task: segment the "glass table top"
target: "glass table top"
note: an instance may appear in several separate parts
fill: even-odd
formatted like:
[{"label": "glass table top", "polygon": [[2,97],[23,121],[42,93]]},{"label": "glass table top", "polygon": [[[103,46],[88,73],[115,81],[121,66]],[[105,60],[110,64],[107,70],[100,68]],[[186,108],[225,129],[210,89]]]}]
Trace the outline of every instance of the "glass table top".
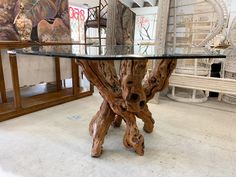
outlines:
[{"label": "glass table top", "polygon": [[165,54],[160,54],[158,48],[154,45],[134,45],[130,46],[126,45],[106,46],[90,45],[50,45],[48,46],[35,46],[21,49],[17,49],[11,52],[19,54],[33,55],[48,56],[57,57],[82,59],[99,60],[110,60],[133,59],[182,59],[205,58],[225,58],[225,55],[221,55],[216,52],[206,48],[190,47],[175,48],[175,50],[169,49]]}]

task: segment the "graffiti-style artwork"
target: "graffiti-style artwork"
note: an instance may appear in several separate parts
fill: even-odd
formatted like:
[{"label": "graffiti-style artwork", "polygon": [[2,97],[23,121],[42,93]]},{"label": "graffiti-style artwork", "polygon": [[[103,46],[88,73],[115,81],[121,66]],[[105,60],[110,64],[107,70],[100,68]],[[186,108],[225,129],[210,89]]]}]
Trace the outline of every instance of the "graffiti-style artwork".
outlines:
[{"label": "graffiti-style artwork", "polygon": [[[22,40],[57,41],[61,41],[70,40],[70,32],[68,6],[68,0],[0,0],[0,40]],[[30,37],[29,38],[22,36],[26,30],[28,32]],[[57,28],[62,28],[60,30]]]},{"label": "graffiti-style artwork", "polygon": [[69,5],[69,10],[70,24],[71,34],[71,38],[73,41],[77,41],[84,42],[84,36],[85,30],[84,28],[85,22],[87,18],[88,14],[88,10],[84,8],[77,7],[72,5]]}]

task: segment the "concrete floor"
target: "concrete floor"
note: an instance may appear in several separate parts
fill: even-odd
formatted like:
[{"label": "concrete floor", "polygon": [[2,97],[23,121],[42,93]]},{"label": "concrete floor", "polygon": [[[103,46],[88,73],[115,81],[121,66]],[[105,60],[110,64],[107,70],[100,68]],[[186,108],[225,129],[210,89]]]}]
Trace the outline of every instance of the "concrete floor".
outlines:
[{"label": "concrete floor", "polygon": [[215,100],[210,100],[206,103],[200,104],[187,104],[175,102],[165,98],[160,100],[160,104],[149,104],[150,109],[156,122],[155,128],[153,134],[147,134],[142,131],[142,122],[138,122],[141,132],[145,138],[145,156],[138,156],[133,152],[124,148],[122,141],[124,130],[124,123],[120,129],[111,128],[107,136],[104,146],[104,154],[98,159],[90,157],[91,139],[88,133],[88,125],[91,118],[99,107],[102,100],[100,96],[96,95],[23,116],[16,119],[0,123],[0,177],[113,177],[181,177],[236,177],[236,106],[218,102]]}]

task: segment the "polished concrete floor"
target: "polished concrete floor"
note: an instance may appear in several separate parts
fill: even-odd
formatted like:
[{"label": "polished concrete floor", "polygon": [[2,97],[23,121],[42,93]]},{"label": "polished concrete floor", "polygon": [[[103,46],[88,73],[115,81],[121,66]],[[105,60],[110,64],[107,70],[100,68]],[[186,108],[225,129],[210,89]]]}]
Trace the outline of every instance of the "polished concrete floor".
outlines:
[{"label": "polished concrete floor", "polygon": [[100,96],[96,94],[93,96],[89,97],[30,114],[8,121],[0,122],[0,177],[124,177],[223,177],[236,177],[236,106],[220,102],[214,99],[202,104],[188,104],[175,102],[162,97],[159,104],[149,104],[150,109],[156,122],[155,128],[153,134],[147,134],[142,131],[142,121],[137,122],[141,132],[145,138],[145,156],[137,156],[133,151],[125,149],[122,143],[125,125],[118,129],[110,128],[104,146],[104,154],[99,158],[90,158],[91,138],[88,132],[88,125],[91,118],[99,107],[102,100]]}]

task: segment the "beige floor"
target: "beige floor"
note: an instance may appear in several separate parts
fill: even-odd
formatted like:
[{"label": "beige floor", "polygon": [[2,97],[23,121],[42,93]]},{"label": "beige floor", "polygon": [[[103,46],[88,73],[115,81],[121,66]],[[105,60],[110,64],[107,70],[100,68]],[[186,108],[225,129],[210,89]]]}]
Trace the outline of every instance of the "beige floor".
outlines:
[{"label": "beige floor", "polygon": [[[96,112],[101,102],[99,95],[92,96],[45,110],[0,123],[0,177],[113,177],[181,177],[236,177],[236,106],[226,104],[211,100],[206,103],[197,105],[180,103],[168,100],[167,98],[161,99],[160,104],[148,104],[156,121],[156,125],[153,134],[147,134],[141,131],[145,138],[145,155],[141,157],[123,147],[122,143],[122,139],[124,132],[124,123],[120,129],[115,129],[111,128],[107,136],[104,146],[104,153],[101,158],[90,158],[91,138],[88,133],[88,125],[91,118]],[[143,124],[139,122],[140,130]]]}]

